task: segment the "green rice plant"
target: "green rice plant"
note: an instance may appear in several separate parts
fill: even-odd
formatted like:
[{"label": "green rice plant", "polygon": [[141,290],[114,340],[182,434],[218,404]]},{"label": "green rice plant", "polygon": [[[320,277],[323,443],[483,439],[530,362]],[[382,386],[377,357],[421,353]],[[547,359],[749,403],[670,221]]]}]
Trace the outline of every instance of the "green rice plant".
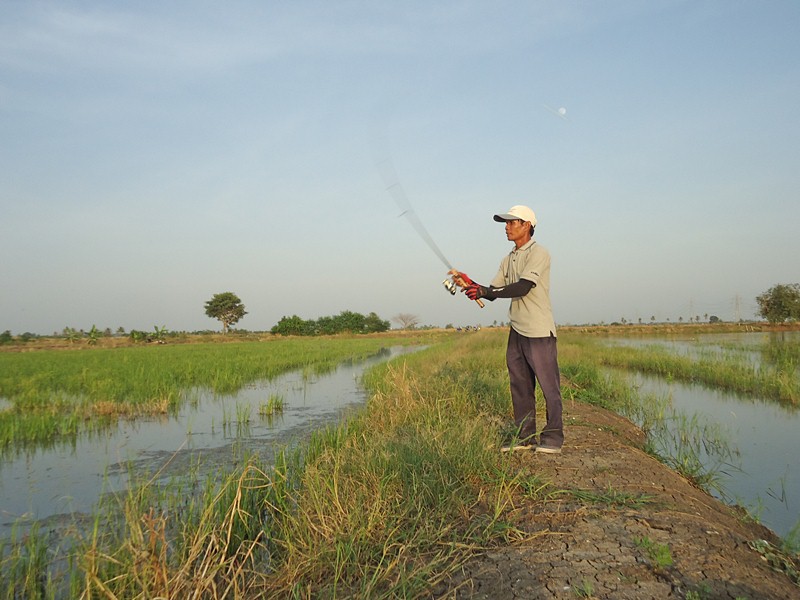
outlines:
[{"label": "green rice plant", "polygon": [[800,368],[800,341],[787,339],[782,334],[777,334],[769,337],[768,341],[759,348],[763,362],[769,364],[778,372],[790,373],[795,372]]},{"label": "green rice plant", "polygon": [[262,417],[268,418],[278,414],[283,413],[285,405],[285,401],[282,395],[276,394],[271,394],[265,403],[261,403],[258,408],[258,414]]},{"label": "green rice plant", "polygon": [[251,412],[252,410],[250,405],[246,403],[237,402],[236,407],[236,417],[237,423],[242,424],[249,424],[251,417]]},{"label": "green rice plant", "polygon": [[249,404],[237,402],[235,409],[236,411],[236,431],[235,435],[237,439],[249,436],[251,431],[250,427],[252,407]]},{"label": "green rice plant", "polygon": [[[654,344],[643,348],[603,344],[596,340],[585,339],[582,343],[582,352],[587,358],[590,354],[596,364],[655,374],[667,379],[701,384],[746,395],[761,397],[791,404],[800,403],[800,373],[796,367],[796,362],[789,362],[790,366],[770,366],[768,361],[762,362],[760,367],[741,355],[735,354],[706,353],[695,356],[674,354],[669,349]],[[773,350],[776,355],[780,352]]]},{"label": "green rice plant", "polygon": [[27,531],[21,531],[18,525],[14,527],[10,539],[0,542],[0,592],[3,598],[19,598],[42,599],[52,597],[52,586],[48,576],[47,561],[47,553],[48,545],[51,541],[41,530],[37,523],[33,523]]},{"label": "green rice plant", "polygon": [[725,491],[722,482],[722,475],[726,469],[733,468],[736,461],[736,451],[730,447],[725,435],[716,423],[711,422],[697,415],[687,416],[681,413],[672,412],[669,417],[658,422],[648,438],[648,450],[701,489],[716,492],[724,497]]}]

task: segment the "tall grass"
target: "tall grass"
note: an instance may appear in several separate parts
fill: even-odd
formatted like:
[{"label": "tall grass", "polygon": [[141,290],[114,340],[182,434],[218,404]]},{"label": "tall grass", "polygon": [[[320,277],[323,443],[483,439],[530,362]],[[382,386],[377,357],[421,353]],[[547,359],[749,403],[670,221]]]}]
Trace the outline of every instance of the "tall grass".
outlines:
[{"label": "tall grass", "polygon": [[496,408],[471,391],[495,386],[502,378],[502,362],[491,368],[471,369],[480,362],[471,343],[442,347],[372,371],[367,379],[373,394],[364,413],[344,426],[329,429],[314,435],[304,454],[304,470],[290,511],[282,512],[281,532],[278,536],[281,561],[265,582],[270,595],[278,597],[402,597],[418,595],[467,556],[468,551],[517,534],[506,520],[515,505],[515,494],[522,493],[524,476],[513,473],[507,459],[495,451],[501,420]]}]

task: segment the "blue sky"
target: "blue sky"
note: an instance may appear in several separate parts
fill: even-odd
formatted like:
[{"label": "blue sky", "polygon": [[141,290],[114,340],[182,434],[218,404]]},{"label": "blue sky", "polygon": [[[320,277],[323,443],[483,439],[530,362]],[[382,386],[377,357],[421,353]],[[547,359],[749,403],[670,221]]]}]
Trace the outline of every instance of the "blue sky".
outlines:
[{"label": "blue sky", "polygon": [[686,0],[365,2],[1,2],[0,18],[0,331],[50,333],[65,327],[194,330],[220,326],[204,314],[204,302],[220,291],[238,293],[249,313],[238,326],[254,330],[270,329],[284,314],[310,319],[350,310],[390,318],[399,313],[417,314],[423,324],[489,324],[507,320],[507,300],[480,309],[462,296],[450,297],[441,285],[447,270],[399,211],[376,168],[375,140],[379,140],[417,214],[450,262],[479,282],[489,282],[510,245],[492,215],[522,202],[538,214],[536,237],[552,254],[551,292],[557,324],[716,316],[725,319],[755,315],[755,296],[777,283],[798,283],[800,191],[800,3]]}]

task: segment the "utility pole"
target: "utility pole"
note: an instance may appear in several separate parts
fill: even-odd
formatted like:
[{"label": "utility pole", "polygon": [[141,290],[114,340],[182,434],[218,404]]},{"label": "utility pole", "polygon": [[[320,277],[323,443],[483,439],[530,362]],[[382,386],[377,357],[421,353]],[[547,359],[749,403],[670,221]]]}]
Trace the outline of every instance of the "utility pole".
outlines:
[{"label": "utility pole", "polygon": [[737,294],[734,298],[734,316],[735,322],[741,321],[741,297]]}]

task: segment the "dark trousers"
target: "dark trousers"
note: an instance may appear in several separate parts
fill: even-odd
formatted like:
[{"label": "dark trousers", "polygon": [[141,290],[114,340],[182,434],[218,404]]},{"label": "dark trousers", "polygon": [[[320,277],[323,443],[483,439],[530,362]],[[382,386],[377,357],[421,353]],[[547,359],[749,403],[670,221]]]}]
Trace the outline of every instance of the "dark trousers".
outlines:
[{"label": "dark trousers", "polygon": [[562,419],[562,399],[560,389],[560,376],[557,358],[557,342],[554,336],[543,338],[528,338],[511,329],[509,335],[506,355],[515,423],[518,427],[520,440],[536,435],[536,418],[535,389],[537,380],[545,397],[546,411],[546,424],[539,437],[540,444],[561,447],[564,439]]}]

